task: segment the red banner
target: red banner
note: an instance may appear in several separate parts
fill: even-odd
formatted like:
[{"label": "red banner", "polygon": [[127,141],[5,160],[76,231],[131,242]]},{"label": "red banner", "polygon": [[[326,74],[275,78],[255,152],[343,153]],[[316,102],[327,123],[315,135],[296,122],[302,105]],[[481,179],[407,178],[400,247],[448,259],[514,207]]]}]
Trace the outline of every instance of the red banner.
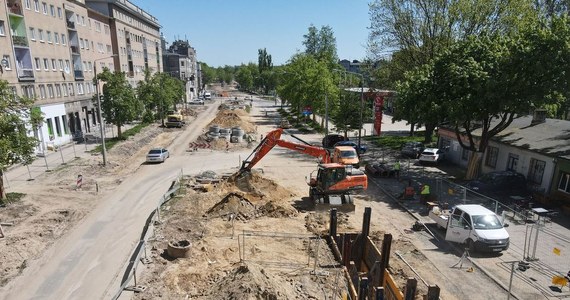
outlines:
[{"label": "red banner", "polygon": [[375,115],[374,126],[374,135],[380,135],[381,133],[382,118],[382,114],[384,102],[384,96],[377,94],[376,95],[374,101],[374,111]]}]

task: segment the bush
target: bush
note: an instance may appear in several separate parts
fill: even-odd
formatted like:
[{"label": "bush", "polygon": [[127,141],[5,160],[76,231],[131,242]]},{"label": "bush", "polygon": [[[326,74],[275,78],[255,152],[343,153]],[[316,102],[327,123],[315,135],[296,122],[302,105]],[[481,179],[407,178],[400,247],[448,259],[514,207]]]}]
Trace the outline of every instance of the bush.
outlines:
[{"label": "bush", "polygon": [[404,143],[413,141],[416,142],[424,142],[424,132],[417,132],[412,136],[403,136],[387,135],[368,137],[363,138],[373,144],[380,147],[387,148],[395,150],[400,150]]}]

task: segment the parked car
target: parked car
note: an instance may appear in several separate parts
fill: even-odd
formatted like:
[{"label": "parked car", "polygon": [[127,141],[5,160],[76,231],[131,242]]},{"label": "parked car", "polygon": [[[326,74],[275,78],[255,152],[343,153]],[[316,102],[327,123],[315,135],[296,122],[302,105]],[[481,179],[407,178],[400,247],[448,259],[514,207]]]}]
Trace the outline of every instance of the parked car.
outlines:
[{"label": "parked car", "polygon": [[528,196],[528,192],[526,179],[524,175],[513,171],[496,171],[481,175],[478,179],[468,182],[465,186],[470,189],[479,193],[498,199],[511,196]]},{"label": "parked car", "polygon": [[204,105],[204,100],[200,98],[198,98],[191,100],[189,103],[189,104],[194,105]]},{"label": "parked car", "polygon": [[350,140],[346,137],[342,135],[336,134],[329,134],[324,137],[322,141],[322,144],[324,148],[333,148],[335,144],[341,141],[346,141]]},{"label": "parked car", "polygon": [[401,153],[402,156],[414,158],[419,158],[425,148],[424,144],[420,142],[406,142],[402,148]]},{"label": "parked car", "polygon": [[152,148],[148,153],[146,157],[146,162],[150,163],[153,162],[164,162],[168,157],[169,159],[169,152],[167,149],[163,148]]},{"label": "parked car", "polygon": [[367,147],[361,144],[359,148],[358,144],[352,141],[341,141],[334,144],[334,147],[341,146],[350,146],[354,148],[357,152],[358,154],[362,154],[366,152],[367,151]]},{"label": "parked car", "polygon": [[437,148],[426,148],[421,154],[419,158],[419,162],[422,163],[434,163],[436,164],[443,160],[445,155],[445,151]]}]

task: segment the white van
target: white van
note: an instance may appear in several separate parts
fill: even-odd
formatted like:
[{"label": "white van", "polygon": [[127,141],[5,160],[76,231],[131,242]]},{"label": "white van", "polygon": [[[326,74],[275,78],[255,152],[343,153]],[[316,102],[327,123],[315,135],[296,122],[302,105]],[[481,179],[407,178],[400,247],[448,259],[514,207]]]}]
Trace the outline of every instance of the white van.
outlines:
[{"label": "white van", "polygon": [[212,98],[211,93],[209,92],[205,92],[204,95],[204,99],[207,100],[211,100]]},{"label": "white van", "polygon": [[446,229],[445,239],[448,241],[465,244],[473,251],[496,252],[500,252],[509,248],[509,235],[505,228],[508,224],[504,225],[502,220],[492,211],[480,205],[473,205],[457,205],[451,210],[442,211],[439,207],[435,207],[429,212],[429,216],[437,223],[438,227],[442,227]]}]

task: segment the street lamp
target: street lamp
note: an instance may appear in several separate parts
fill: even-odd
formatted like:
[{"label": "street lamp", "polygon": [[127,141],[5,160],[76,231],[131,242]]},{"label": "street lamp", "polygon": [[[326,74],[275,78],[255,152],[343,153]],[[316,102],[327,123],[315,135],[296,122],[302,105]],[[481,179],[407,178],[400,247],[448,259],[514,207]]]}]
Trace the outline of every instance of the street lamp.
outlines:
[{"label": "street lamp", "polygon": [[96,62],[102,60],[118,56],[118,54],[113,54],[113,55],[106,57],[101,58],[93,60],[94,72],[94,76],[96,88],[96,95],[98,110],[98,116],[99,122],[100,132],[102,143],[103,166],[106,166],[107,161],[106,160],[106,149],[104,132],[103,125],[101,102],[100,98],[98,82]]},{"label": "street lamp", "polygon": [[359,76],[361,77],[361,86],[360,105],[360,125],[358,135],[358,149],[360,149],[361,145],[361,133],[363,125],[363,99],[364,79],[364,75],[359,73],[349,71],[345,70],[342,70],[334,69],[340,72],[343,72]]}]

